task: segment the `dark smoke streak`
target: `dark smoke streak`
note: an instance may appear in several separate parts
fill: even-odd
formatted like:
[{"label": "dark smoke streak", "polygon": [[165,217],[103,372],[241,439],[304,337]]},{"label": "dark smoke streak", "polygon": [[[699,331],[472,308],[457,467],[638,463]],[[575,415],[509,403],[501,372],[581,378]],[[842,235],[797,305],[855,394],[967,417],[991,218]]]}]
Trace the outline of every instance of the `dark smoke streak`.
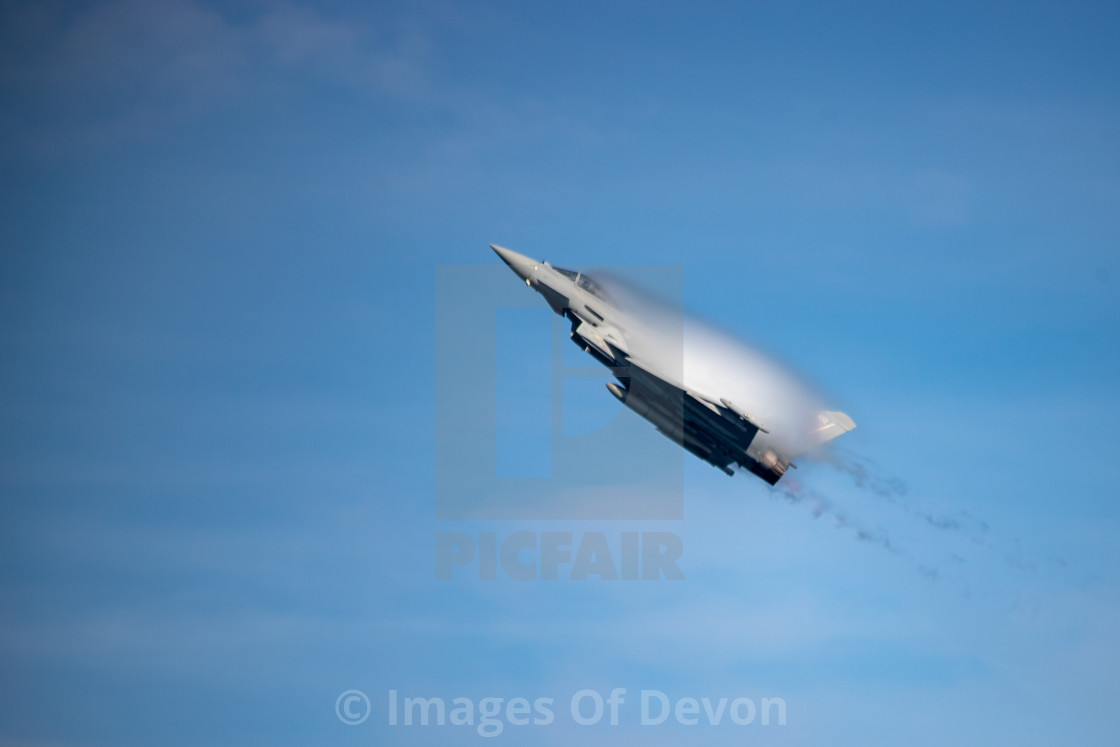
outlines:
[{"label": "dark smoke streak", "polygon": [[899,477],[879,475],[879,467],[871,460],[844,449],[831,449],[823,455],[823,461],[841,473],[850,477],[854,485],[870,494],[884,499],[890,504],[898,507],[908,514],[920,520],[933,529],[958,533],[977,544],[992,547],[987,536],[990,530],[988,523],[973,517],[967,512],[962,511],[954,516],[937,515],[915,506],[905,499],[908,487]]},{"label": "dark smoke streak", "polygon": [[900,550],[893,544],[885,532],[869,530],[853,523],[847,514],[836,508],[835,504],[824,496],[788,477],[779,484],[771,488],[771,492],[778,495],[793,505],[807,505],[815,520],[825,514],[833,519],[836,528],[851,530],[855,538],[859,541],[877,545],[894,554],[901,554]]},{"label": "dark smoke streak", "polygon": [[911,563],[922,577],[930,582],[938,582],[942,576],[940,570],[920,562],[909,552],[896,545],[884,530],[870,530],[854,522],[847,513],[839,509],[833,501],[816,491],[787,476],[778,484],[770,488],[771,494],[781,498],[793,505],[802,505],[807,506],[815,519],[826,515],[833,520],[835,528],[848,531],[857,541],[880,547],[888,552]]},{"label": "dark smoke streak", "polygon": [[[1013,540],[1013,548],[1009,549],[992,535],[989,523],[977,518],[964,510],[951,516],[938,515],[916,506],[906,499],[907,487],[904,481],[896,477],[883,475],[879,467],[872,460],[845,449],[833,448],[819,455],[819,460],[850,478],[855,486],[869,494],[882,499],[935,530],[955,533],[974,544],[988,549],[1000,556],[1005,563],[1019,570],[1033,572],[1037,570],[1036,564],[1025,557],[1018,539]],[[920,567],[924,574],[935,579],[938,575],[938,570]],[[958,564],[966,563],[965,559],[955,554],[948,556]]]}]

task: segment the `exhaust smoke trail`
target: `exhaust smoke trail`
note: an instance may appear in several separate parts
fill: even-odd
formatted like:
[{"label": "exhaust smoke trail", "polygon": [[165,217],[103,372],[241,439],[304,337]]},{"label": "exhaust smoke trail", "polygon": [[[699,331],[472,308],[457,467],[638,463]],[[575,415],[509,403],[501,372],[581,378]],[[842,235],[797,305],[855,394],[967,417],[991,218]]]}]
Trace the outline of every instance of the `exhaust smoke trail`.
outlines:
[{"label": "exhaust smoke trail", "polygon": [[817,459],[850,478],[854,486],[875,497],[884,499],[887,503],[899,508],[907,514],[919,520],[932,529],[957,533],[974,543],[998,551],[990,537],[990,525],[965,511],[961,511],[952,516],[940,515],[916,506],[906,498],[908,487],[899,477],[884,475],[874,461],[843,448],[832,448]]},{"label": "exhaust smoke trail", "polygon": [[895,546],[884,531],[874,531],[855,524],[849,517],[847,513],[837,508],[835,504],[823,495],[794,479],[787,477],[780,483],[770,488],[772,494],[776,494],[792,505],[807,505],[815,520],[825,515],[833,519],[836,528],[852,531],[854,537],[859,541],[880,546],[894,554],[901,554],[900,549]]},{"label": "exhaust smoke trail", "polygon": [[792,505],[807,505],[814,519],[827,515],[832,519],[836,529],[850,532],[852,537],[857,541],[880,547],[895,556],[908,562],[926,581],[935,582],[941,580],[943,575],[938,567],[922,562],[912,553],[898,545],[884,529],[871,530],[852,519],[848,514],[820,492],[807,487],[798,481],[787,477],[780,483],[770,488],[771,494],[780,497]]},{"label": "exhaust smoke trail", "polygon": [[[966,511],[960,511],[952,515],[937,514],[915,505],[907,496],[907,484],[898,477],[885,474],[875,462],[848,449],[830,448],[813,454],[809,460],[824,464],[850,479],[852,485],[866,494],[879,499],[921,522],[926,527],[935,531],[953,533],[975,545],[995,553],[1004,563],[1019,570],[1033,572],[1037,570],[1036,564],[1025,557],[1018,539],[1014,539],[1010,548],[992,533],[990,524]],[[967,562],[966,558],[951,552],[948,556],[958,567]],[[936,569],[923,568],[919,570],[930,571],[932,579],[939,575]],[[1057,566],[1065,563],[1060,557],[1052,560]]]}]

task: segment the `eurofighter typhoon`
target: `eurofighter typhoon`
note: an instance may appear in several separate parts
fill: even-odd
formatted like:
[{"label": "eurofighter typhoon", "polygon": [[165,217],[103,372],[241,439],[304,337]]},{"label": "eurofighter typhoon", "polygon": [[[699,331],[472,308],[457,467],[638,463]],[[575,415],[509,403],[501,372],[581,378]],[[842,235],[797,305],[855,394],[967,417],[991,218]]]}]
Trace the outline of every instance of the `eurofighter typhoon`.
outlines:
[{"label": "eurofighter typhoon", "polygon": [[608,391],[630,409],[653,424],[657,430],[698,457],[732,476],[737,465],[773,485],[779,481],[798,456],[856,427],[847,414],[823,409],[816,395],[798,379],[761,354],[736,339],[692,319],[611,276],[595,276],[550,265],[496,245],[490,247],[531,288],[541,294],[553,311],[571,321],[571,339],[595,359],[610,368],[617,381],[607,383]]}]

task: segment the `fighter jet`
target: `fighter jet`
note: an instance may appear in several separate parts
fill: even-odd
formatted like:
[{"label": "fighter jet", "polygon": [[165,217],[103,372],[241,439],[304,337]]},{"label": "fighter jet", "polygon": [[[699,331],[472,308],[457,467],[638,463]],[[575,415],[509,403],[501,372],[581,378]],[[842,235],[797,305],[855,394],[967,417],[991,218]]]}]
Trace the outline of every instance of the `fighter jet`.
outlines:
[{"label": "fighter jet", "polygon": [[607,382],[607,389],[628,408],[654,425],[657,430],[701,459],[732,476],[739,466],[774,486],[794,464],[792,459],[856,427],[852,419],[843,412],[820,410],[818,398],[798,380],[765,357],[731,339],[678,314],[677,333],[664,334],[664,327],[673,327],[673,316],[660,307],[639,301],[623,287],[575,270],[560,268],[491,243],[490,247],[526,285],[539,293],[555,313],[571,321],[571,339],[595,360],[610,368],[617,382]]}]

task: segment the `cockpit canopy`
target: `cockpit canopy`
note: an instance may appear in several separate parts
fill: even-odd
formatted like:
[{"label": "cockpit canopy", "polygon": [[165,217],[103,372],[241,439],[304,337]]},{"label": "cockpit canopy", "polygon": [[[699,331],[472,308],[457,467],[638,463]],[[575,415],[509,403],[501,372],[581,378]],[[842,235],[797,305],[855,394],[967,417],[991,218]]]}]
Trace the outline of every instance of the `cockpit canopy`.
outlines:
[{"label": "cockpit canopy", "polygon": [[599,284],[586,274],[563,268],[558,267],[554,267],[554,269],[575,282],[580,287],[597,297],[609,301],[607,295]]}]

